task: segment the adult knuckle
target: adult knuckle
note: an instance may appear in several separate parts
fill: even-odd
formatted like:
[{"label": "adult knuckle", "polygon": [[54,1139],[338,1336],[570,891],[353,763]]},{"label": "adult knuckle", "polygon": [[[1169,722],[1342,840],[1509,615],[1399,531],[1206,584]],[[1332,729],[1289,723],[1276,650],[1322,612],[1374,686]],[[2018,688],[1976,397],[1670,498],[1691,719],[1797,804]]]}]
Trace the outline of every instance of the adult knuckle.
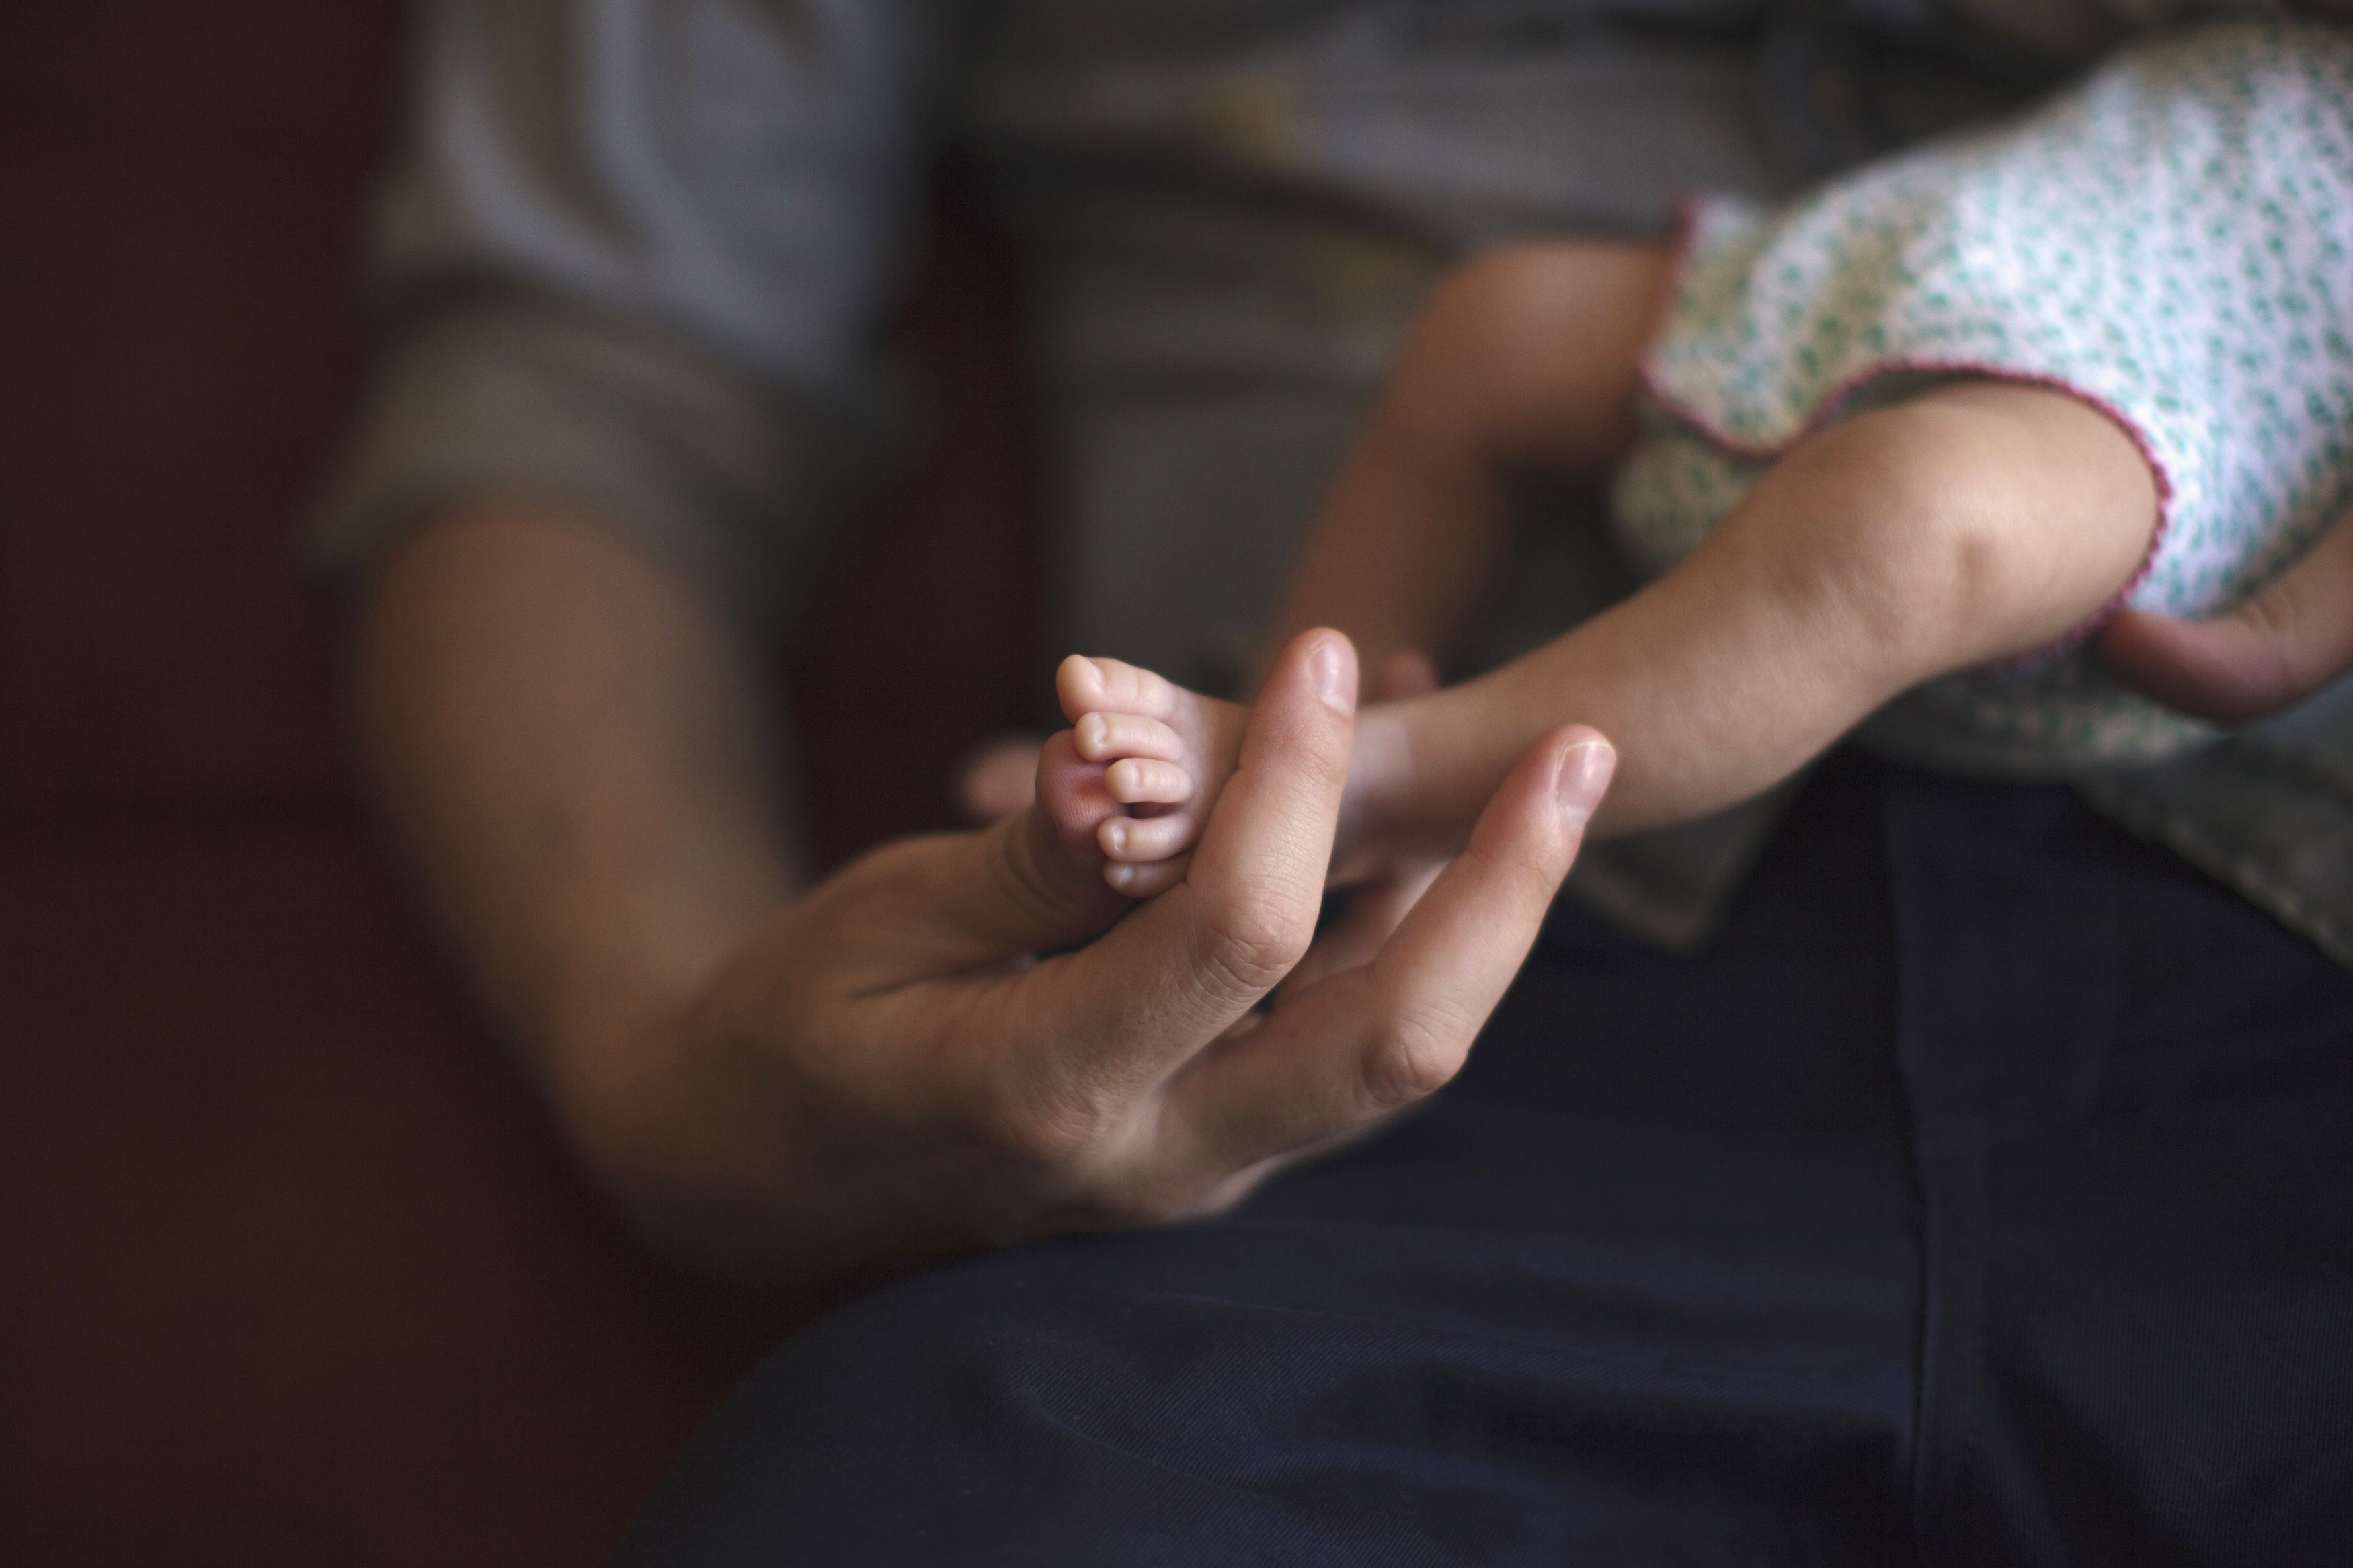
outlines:
[{"label": "adult knuckle", "polygon": [[1220,983],[1237,993],[1255,994],[1271,987],[1299,962],[1305,952],[1310,932],[1263,897],[1252,896],[1230,901],[1209,930],[1201,952],[1203,968]]},{"label": "adult knuckle", "polygon": [[1405,1012],[1388,1021],[1377,1034],[1364,1066],[1364,1088],[1367,1100],[1378,1110],[1412,1104],[1445,1087],[1457,1074],[1466,1058],[1468,1043],[1475,1029],[1454,1010],[1431,1007]]},{"label": "adult knuckle", "polygon": [[1103,1139],[1108,1118],[1102,1105],[1087,1097],[1062,1091],[1042,1093],[1024,1090],[987,1097],[968,1122],[967,1132],[997,1158],[1038,1169],[1060,1170],[1082,1164]]}]

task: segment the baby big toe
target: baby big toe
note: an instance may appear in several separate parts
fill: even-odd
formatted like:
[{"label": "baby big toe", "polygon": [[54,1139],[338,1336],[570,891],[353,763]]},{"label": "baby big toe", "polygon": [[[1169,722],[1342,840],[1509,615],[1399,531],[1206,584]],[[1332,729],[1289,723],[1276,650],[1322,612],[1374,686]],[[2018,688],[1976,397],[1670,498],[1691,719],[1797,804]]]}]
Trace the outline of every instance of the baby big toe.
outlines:
[{"label": "baby big toe", "polygon": [[1157,720],[1132,713],[1095,711],[1087,713],[1074,722],[1074,736],[1080,754],[1091,761],[1108,762],[1127,756],[1175,763],[1183,760],[1184,743],[1173,727]]}]

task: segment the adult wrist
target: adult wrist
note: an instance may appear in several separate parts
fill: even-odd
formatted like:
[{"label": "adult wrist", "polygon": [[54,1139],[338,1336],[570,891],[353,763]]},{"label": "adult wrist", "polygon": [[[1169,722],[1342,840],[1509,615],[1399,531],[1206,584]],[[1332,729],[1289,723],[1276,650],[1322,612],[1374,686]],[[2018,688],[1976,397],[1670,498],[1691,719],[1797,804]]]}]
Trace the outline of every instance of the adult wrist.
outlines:
[{"label": "adult wrist", "polygon": [[[714,1093],[711,1067],[702,1064],[691,1037],[691,1006],[682,1005],[625,1026],[574,1037],[543,1073],[555,1114],[584,1164],[634,1230],[664,1254],[701,1268],[742,1273],[749,1262],[744,1230],[753,1212],[774,1205],[752,1201],[739,1137],[730,1127],[748,1096]],[[772,1213],[760,1228],[774,1228]]]},{"label": "adult wrist", "polygon": [[790,1289],[817,1289],[845,1269],[839,1244],[817,1235],[795,1165],[807,1151],[778,1113],[781,1100],[736,1031],[716,1027],[706,1001],[715,977],[698,992],[676,988],[625,1002],[612,996],[599,1016],[575,1010],[576,1021],[543,1051],[538,1077],[580,1161],[632,1230],[659,1253],[697,1270]]}]

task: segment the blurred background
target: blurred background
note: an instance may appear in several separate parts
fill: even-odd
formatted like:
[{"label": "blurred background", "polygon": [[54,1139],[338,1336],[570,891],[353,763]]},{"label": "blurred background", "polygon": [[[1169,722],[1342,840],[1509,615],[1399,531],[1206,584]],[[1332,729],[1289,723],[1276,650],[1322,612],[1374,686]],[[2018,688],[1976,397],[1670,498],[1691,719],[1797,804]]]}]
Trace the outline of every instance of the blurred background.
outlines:
[{"label": "blurred background", "polygon": [[[393,116],[404,16],[394,0],[0,1],[0,1563],[32,1564],[574,1564],[603,1561],[654,1481],[733,1380],[800,1312],[664,1270],[609,1219],[497,1056],[376,846],[347,761],[336,700],[334,615],[292,568],[289,533],[332,443],[364,353],[352,266],[358,209]],[[902,332],[938,403],[926,452],[848,547],[786,682],[809,748],[809,819],[827,863],[887,835],[946,822],[949,763],[981,734],[1032,720],[1044,686],[1012,292],[997,255],[947,195]],[[869,744],[859,719],[888,711],[891,745]]]}]

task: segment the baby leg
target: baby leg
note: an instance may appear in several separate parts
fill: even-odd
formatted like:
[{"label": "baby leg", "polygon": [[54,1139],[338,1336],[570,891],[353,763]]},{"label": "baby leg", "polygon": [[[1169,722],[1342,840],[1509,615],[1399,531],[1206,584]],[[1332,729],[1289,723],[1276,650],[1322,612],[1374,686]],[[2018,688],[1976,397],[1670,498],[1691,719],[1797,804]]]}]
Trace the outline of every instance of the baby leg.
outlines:
[{"label": "baby leg", "polygon": [[1501,578],[1510,553],[1520,485],[1532,477],[1598,479],[1633,440],[1639,353],[1658,310],[1671,260],[1663,247],[1550,240],[1504,247],[1467,262],[1438,285],[1396,355],[1378,402],[1339,471],[1305,540],[1266,647],[1268,657],[1309,626],[1332,626],[1350,635],[1367,670],[1381,670],[1401,650],[1443,656],[1466,632]]},{"label": "baby leg", "polygon": [[1356,744],[1377,744],[1384,723],[1404,727],[1414,795],[1381,813],[1380,831],[1461,831],[1521,748],[1549,727],[1576,721],[1599,728],[1620,750],[1618,780],[1595,825],[1608,834],[1688,821],[1747,797],[1788,776],[1893,697],[1936,676],[2031,652],[2085,623],[2131,580],[2147,555],[2158,516],[2155,479],[2132,438],[2098,411],[2063,393],[2000,383],[1964,383],[1861,416],[1802,442],[1760,479],[1683,563],[1630,599],[1511,666],[1421,701],[1365,715]]}]

